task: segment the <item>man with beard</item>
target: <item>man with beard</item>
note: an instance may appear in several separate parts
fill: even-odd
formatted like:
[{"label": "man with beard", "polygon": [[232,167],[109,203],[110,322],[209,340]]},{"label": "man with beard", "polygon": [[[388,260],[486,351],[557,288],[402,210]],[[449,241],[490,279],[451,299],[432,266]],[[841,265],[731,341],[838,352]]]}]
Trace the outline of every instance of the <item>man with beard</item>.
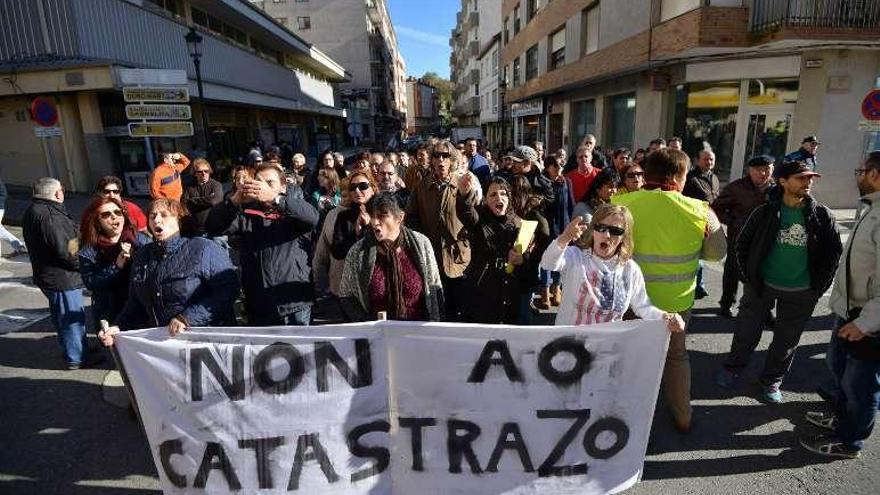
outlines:
[{"label": "man with beard", "polygon": [[808,450],[827,457],[850,458],[859,457],[865,441],[871,435],[880,399],[880,286],[877,262],[880,257],[880,245],[877,241],[880,227],[880,149],[870,153],[860,168],[855,170],[861,200],[868,205],[850,236],[839,265],[829,304],[836,317],[836,322],[825,358],[834,378],[832,413],[807,412],[806,419],[809,423],[829,431],[813,437],[801,439],[801,444]]},{"label": "man with beard", "polygon": [[780,386],[791,364],[801,335],[819,298],[832,283],[842,249],[836,222],[829,208],[818,203],[810,194],[814,179],[821,176],[803,162],[785,162],[776,170],[778,188],[773,191],[768,202],[752,210],[736,241],[735,252],[744,290],[730,352],[716,378],[717,384],[724,388],[733,389],[759,342],[771,309],[776,306],[776,323],[760,379],[762,400],[768,403],[782,403]]},{"label": "man with beard", "polygon": [[402,209],[407,205],[410,193],[405,187],[397,172],[397,167],[390,161],[384,161],[378,168],[378,174],[377,179],[380,192],[387,192],[392,193],[397,200]]}]

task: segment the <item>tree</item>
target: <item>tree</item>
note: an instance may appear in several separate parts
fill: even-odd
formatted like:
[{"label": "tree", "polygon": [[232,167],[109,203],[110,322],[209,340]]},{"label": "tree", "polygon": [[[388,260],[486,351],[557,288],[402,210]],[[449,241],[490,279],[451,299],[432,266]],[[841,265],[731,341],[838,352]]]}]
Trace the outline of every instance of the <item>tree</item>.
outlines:
[{"label": "tree", "polygon": [[442,127],[447,128],[452,127],[453,86],[452,82],[439,76],[437,73],[428,71],[420,78],[427,84],[435,88],[438,92],[438,97],[439,113]]}]

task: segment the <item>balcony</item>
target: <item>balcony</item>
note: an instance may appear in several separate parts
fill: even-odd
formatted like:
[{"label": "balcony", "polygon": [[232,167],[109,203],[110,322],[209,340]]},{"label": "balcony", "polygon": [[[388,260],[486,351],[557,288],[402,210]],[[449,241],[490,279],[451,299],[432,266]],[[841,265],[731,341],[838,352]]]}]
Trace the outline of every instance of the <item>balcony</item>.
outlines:
[{"label": "balcony", "polygon": [[756,35],[791,28],[797,29],[806,28],[859,30],[880,30],[880,2],[867,0],[753,0],[750,19],[750,31]]}]

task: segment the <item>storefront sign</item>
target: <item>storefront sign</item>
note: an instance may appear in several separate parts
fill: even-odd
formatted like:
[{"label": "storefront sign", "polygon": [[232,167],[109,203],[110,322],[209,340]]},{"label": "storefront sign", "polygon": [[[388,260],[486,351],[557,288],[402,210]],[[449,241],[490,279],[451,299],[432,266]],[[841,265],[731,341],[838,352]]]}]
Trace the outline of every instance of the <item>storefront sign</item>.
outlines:
[{"label": "storefront sign", "polygon": [[532,115],[541,115],[543,112],[543,101],[540,99],[535,99],[522,102],[516,102],[511,104],[511,116],[514,118]]},{"label": "storefront sign", "polygon": [[35,127],[34,130],[36,136],[41,138],[50,137],[58,137],[62,136],[62,129],[59,127]]},{"label": "storefront sign", "polygon": [[126,115],[128,119],[135,120],[186,120],[191,119],[191,109],[189,105],[171,105],[149,104],[141,105],[126,105]]},{"label": "storefront sign", "polygon": [[123,87],[124,99],[127,102],[152,101],[155,102],[189,102],[189,97],[188,88],[184,86],[179,87]]},{"label": "storefront sign", "polygon": [[192,122],[152,122],[148,123],[128,123],[128,135],[131,137],[180,137],[191,136],[194,134]]},{"label": "storefront sign", "polygon": [[141,69],[119,68],[117,72],[121,86],[148,85],[187,85],[187,76],[186,71],[182,70],[152,69]]}]

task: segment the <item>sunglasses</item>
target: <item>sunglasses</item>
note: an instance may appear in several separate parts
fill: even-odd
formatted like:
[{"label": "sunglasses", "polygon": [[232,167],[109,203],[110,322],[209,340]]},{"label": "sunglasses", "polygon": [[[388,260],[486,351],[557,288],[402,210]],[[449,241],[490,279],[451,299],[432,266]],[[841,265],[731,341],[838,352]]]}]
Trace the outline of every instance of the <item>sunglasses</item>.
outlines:
[{"label": "sunglasses", "polygon": [[613,236],[621,236],[625,234],[625,229],[619,227],[598,223],[592,228],[596,232],[603,233],[607,233]]},{"label": "sunglasses", "polygon": [[211,172],[208,170],[197,170],[196,169],[195,174],[208,174]]},{"label": "sunglasses", "polygon": [[105,194],[120,194],[120,190],[118,189],[102,189],[102,193]]},{"label": "sunglasses", "polygon": [[348,188],[350,192],[354,192],[356,190],[365,191],[371,187],[370,183],[368,182],[360,182],[356,183],[351,183]]},{"label": "sunglasses", "polygon": [[122,217],[123,213],[120,209],[113,209],[115,210],[104,211],[99,213],[100,218],[105,220],[110,218],[113,217]]},{"label": "sunglasses", "polygon": [[451,157],[451,153],[445,152],[433,152],[432,155],[433,158],[449,158]]},{"label": "sunglasses", "polygon": [[639,178],[644,176],[644,172],[632,172],[626,174],[626,178],[628,179],[632,179]]}]

